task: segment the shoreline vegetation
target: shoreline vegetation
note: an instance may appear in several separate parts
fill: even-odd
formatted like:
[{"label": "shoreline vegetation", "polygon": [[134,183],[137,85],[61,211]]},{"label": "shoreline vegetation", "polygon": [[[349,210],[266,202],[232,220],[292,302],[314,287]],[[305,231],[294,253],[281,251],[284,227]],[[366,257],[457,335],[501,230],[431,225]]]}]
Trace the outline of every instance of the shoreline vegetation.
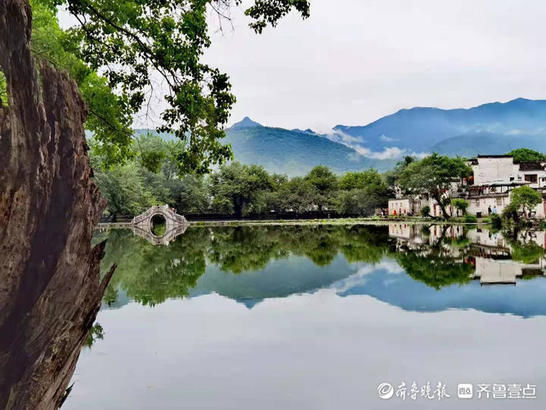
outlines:
[{"label": "shoreline vegetation", "polygon": [[[146,134],[136,136],[132,148],[132,159],[122,165],[110,166],[95,142],[91,140],[91,159],[97,184],[107,200],[107,207],[101,222],[127,222],[152,206],[165,204],[194,223],[209,223],[214,220],[227,224],[248,224],[247,220],[258,220],[261,225],[270,220],[280,221],[335,220],[342,218],[377,221],[388,220],[427,221],[472,224],[478,222],[475,216],[467,212],[469,200],[452,197],[453,182],[471,179],[472,170],[462,157],[451,158],[434,154],[420,160],[410,156],[404,158],[392,170],[382,173],[372,168],[338,175],[324,165],[317,165],[304,176],[292,177],[268,172],[263,166],[242,164],[235,161],[223,165],[209,174],[183,174],[177,164],[177,158],[182,148],[179,142],[163,139],[160,135]],[[417,214],[389,215],[388,200],[402,195],[419,196],[434,199],[441,209],[440,215],[433,215],[427,205]],[[511,214],[488,216],[494,225],[529,223],[529,218],[519,218],[522,209],[532,209],[535,204],[528,203],[527,195],[522,195],[523,200],[510,206]],[[508,153],[517,161],[546,158],[544,154],[521,148]],[[468,189],[467,184],[461,184],[459,191]]]},{"label": "shoreline vegetation", "polygon": [[[479,219],[475,222],[467,222],[464,218],[438,219],[415,217],[407,217],[403,218],[395,217],[388,218],[374,217],[360,217],[358,218],[328,218],[306,219],[240,219],[190,220],[188,221],[192,227],[232,226],[244,226],[305,225],[388,225],[394,223],[402,223],[410,225],[490,225],[493,223],[490,218],[483,218]],[[103,222],[98,224],[97,229],[126,228],[131,226],[131,222]]]}]

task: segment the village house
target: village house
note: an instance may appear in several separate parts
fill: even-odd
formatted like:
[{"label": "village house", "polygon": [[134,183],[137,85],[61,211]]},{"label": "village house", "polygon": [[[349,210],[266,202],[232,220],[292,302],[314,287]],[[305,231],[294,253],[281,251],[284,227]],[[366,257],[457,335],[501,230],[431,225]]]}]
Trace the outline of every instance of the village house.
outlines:
[{"label": "village house", "polygon": [[[469,202],[468,212],[479,217],[485,216],[491,213],[501,213],[509,205],[511,200],[510,196],[513,189],[522,186],[527,185],[544,195],[546,191],[546,162],[539,161],[515,163],[512,156],[502,155],[489,155],[485,156],[481,155],[469,161],[473,172],[473,176],[465,197]],[[545,215],[545,204],[543,199],[543,203],[538,205],[534,211],[535,217],[543,219]]]},{"label": "village house", "polygon": [[388,205],[389,211],[389,215],[396,216],[411,216],[418,215],[424,205],[422,205],[423,200],[417,197],[414,198],[410,197],[401,197],[389,201]]},{"label": "village house", "polygon": [[[481,217],[494,213],[500,214],[511,202],[511,191],[515,188],[526,185],[536,190],[546,197],[546,161],[539,161],[515,163],[513,157],[508,155],[480,155],[468,161],[468,165],[472,168],[473,174],[469,181],[454,183],[448,195],[452,198],[462,198],[468,201],[469,205],[467,210],[469,214]],[[430,215],[437,217],[441,216],[440,207],[436,201],[431,198],[425,198],[421,196],[409,197],[402,197],[400,192],[396,198],[389,200],[389,216],[419,215],[422,209],[427,205],[430,209]],[[544,201],[535,208],[533,213],[536,218],[544,219],[546,215],[546,202]],[[452,206],[447,206],[447,212],[453,216],[460,216]]]}]

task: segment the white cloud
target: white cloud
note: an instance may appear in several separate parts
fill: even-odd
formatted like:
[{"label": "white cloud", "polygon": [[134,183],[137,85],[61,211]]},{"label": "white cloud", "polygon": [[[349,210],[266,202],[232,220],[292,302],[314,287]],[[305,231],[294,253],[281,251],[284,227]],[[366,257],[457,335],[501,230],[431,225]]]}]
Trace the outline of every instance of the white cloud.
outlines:
[{"label": "white cloud", "polygon": [[[418,158],[422,158],[428,155],[428,153],[417,153],[406,149],[402,149],[398,147],[386,147],[381,151],[373,151],[365,146],[365,141],[361,138],[349,135],[339,130],[335,130],[329,129],[322,133],[320,133],[333,141],[343,144],[355,150],[357,155],[373,159],[386,160],[394,160],[401,159],[406,156],[410,155]],[[356,155],[349,158],[351,160],[357,160],[358,158]]]},{"label": "white cloud", "polygon": [[394,142],[399,140],[398,138],[394,138],[383,135],[381,135],[380,140],[386,142]]},{"label": "white cloud", "polygon": [[336,290],[337,293],[342,293],[356,286],[361,286],[365,284],[367,279],[366,278],[368,275],[378,271],[383,271],[390,275],[404,274],[404,271],[396,261],[389,259],[384,259],[379,263],[374,265],[370,264],[364,264],[358,268],[358,271],[348,277],[332,284],[331,288]]},{"label": "white cloud", "polygon": [[403,158],[405,150],[401,149],[397,147],[389,147],[380,152],[372,152],[368,149],[364,148],[356,149],[361,155],[366,156],[372,158],[384,160],[387,159],[394,159]]}]

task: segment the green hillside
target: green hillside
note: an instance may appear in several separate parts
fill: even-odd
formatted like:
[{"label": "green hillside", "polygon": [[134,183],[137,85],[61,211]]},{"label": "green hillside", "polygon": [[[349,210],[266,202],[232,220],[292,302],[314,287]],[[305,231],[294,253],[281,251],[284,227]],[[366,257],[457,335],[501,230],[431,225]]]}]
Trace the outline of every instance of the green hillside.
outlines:
[{"label": "green hillside", "polygon": [[542,152],[546,152],[546,137],[542,136],[524,135],[501,135],[489,133],[475,133],[473,134],[463,135],[446,139],[438,143],[431,147],[430,152],[437,152],[444,155],[471,157],[480,154],[496,155],[500,154],[504,154],[518,148],[528,148]]},{"label": "green hillside", "polygon": [[291,176],[305,174],[316,165],[326,165],[337,173],[363,169],[373,167],[383,171],[393,166],[393,161],[371,159],[361,156],[354,150],[342,144],[334,142],[324,137],[304,131],[282,129],[259,126],[252,127],[234,127],[228,130],[225,142],[231,144],[235,155],[235,159],[243,163],[263,165],[270,172],[287,174]]}]

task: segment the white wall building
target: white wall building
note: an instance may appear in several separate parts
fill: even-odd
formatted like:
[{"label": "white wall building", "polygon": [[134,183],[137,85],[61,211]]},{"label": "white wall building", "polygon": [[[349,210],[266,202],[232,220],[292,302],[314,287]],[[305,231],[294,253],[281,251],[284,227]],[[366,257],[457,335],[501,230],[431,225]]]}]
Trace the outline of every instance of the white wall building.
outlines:
[{"label": "white wall building", "polygon": [[[467,212],[472,215],[483,217],[493,213],[501,214],[511,201],[511,191],[515,188],[526,185],[538,191],[546,198],[546,161],[541,161],[514,163],[513,156],[501,155],[481,155],[471,160],[467,163],[473,169],[473,175],[467,187],[465,182],[453,183],[448,196],[454,198],[461,197],[469,202]],[[422,196],[402,197],[398,189],[397,198],[389,200],[389,216],[416,216],[420,214],[423,207],[429,206],[431,216],[442,217],[441,209],[436,201]],[[533,214],[537,218],[542,219],[546,218],[546,203],[544,199],[535,209]],[[461,216],[456,209],[449,205],[445,208],[450,216]]]},{"label": "white wall building", "polygon": [[471,167],[473,171],[473,181],[475,186],[488,185],[498,183],[505,183],[513,181],[519,170],[519,166],[513,162],[513,156],[494,155],[490,156],[479,156],[475,159],[471,161]]},{"label": "white wall building", "polygon": [[[546,162],[532,162],[514,163],[513,156],[504,156],[494,155],[490,156],[480,156],[470,161],[473,172],[473,185],[469,187],[468,197],[469,203],[468,213],[479,216],[486,216],[491,213],[501,213],[510,203],[512,190],[517,187],[527,185],[543,194],[546,194]],[[538,205],[534,210],[536,218],[544,218],[546,213],[546,204],[543,199],[543,203]]]}]

